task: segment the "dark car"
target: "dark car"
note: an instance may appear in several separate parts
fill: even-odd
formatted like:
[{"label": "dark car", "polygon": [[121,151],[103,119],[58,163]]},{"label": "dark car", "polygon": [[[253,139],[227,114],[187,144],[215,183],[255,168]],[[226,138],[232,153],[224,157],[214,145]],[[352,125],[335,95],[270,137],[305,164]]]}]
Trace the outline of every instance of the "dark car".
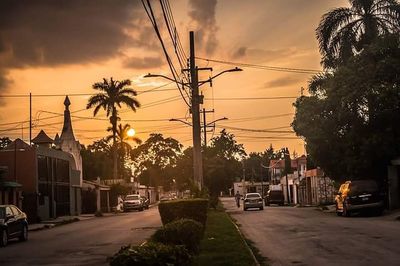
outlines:
[{"label": "dark car", "polygon": [[285,205],[284,204],[284,198],[283,191],[281,190],[269,190],[266,195],[265,199],[265,205],[268,206],[271,204],[277,204],[281,206]]},{"label": "dark car", "polygon": [[144,209],[143,202],[140,196],[141,195],[135,194],[131,195],[127,195],[124,200],[123,203],[123,211],[125,212],[131,210],[136,210],[143,211]]},{"label": "dark car", "polygon": [[13,205],[0,205],[0,246],[6,246],[9,240],[15,238],[19,238],[20,241],[26,241],[28,238],[28,225],[27,218],[26,214],[19,209]]},{"label": "dark car", "polygon": [[141,196],[142,202],[143,202],[143,206],[145,209],[149,209],[150,201],[147,197],[143,196]]},{"label": "dark car", "polygon": [[358,180],[354,181],[347,181],[341,185],[339,190],[335,198],[336,212],[338,216],[350,216],[351,212],[356,211],[360,211],[364,210],[373,211],[377,215],[381,215],[384,209],[383,193],[380,190],[377,184],[374,180]]}]

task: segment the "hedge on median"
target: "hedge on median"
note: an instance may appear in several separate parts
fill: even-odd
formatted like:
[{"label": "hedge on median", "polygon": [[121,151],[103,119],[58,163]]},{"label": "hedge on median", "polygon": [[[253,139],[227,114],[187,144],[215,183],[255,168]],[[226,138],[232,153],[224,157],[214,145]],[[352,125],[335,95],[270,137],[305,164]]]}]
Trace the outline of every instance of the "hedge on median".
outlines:
[{"label": "hedge on median", "polygon": [[203,236],[204,228],[202,224],[194,220],[190,219],[180,219],[167,224],[156,231],[151,238],[151,242],[152,241],[158,242],[163,244],[178,245],[184,245],[188,251],[194,254],[198,253],[201,240]]},{"label": "hedge on median", "polygon": [[161,202],[158,207],[162,222],[165,225],[173,221],[186,218],[187,219],[192,219],[201,223],[205,228],[207,218],[208,200],[206,199],[187,199],[183,200],[177,200]]},{"label": "hedge on median", "polygon": [[109,258],[109,262],[110,266],[154,266],[177,265],[191,265],[192,257],[186,248],[182,245],[165,245],[160,243],[156,243],[150,242],[145,245],[141,246],[125,246],[120,249],[116,254]]}]

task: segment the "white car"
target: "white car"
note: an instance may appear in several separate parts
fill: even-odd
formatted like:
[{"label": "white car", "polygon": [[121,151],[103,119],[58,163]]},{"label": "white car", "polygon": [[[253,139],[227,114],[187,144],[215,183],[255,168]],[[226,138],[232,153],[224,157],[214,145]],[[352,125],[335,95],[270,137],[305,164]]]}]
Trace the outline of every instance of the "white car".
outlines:
[{"label": "white car", "polygon": [[123,203],[123,211],[125,212],[131,210],[136,210],[143,211],[144,207],[143,201],[140,196],[139,194],[133,194],[131,195],[127,195],[124,200]]},{"label": "white car", "polygon": [[250,208],[258,208],[261,210],[263,210],[264,209],[263,204],[263,200],[260,194],[258,193],[249,193],[245,194],[243,207],[244,211],[245,211]]}]

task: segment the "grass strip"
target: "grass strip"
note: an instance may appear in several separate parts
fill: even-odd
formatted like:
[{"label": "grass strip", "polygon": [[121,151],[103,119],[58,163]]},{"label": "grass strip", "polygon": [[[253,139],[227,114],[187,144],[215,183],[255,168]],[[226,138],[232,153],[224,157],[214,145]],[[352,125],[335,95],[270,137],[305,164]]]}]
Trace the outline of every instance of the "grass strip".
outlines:
[{"label": "grass strip", "polygon": [[239,266],[255,265],[254,261],[251,255],[233,223],[226,212],[219,210],[210,210],[209,209],[205,234],[200,246],[200,253],[192,265],[198,266],[221,265],[241,265]]}]

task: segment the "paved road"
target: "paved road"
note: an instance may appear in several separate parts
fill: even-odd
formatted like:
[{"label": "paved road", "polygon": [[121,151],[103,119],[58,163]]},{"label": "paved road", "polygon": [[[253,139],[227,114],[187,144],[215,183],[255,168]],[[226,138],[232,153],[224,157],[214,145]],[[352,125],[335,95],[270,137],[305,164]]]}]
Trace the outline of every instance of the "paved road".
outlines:
[{"label": "paved road", "polygon": [[161,224],[157,206],[141,212],[132,212],[120,214],[115,216],[95,218],[36,232],[30,232],[29,240],[23,243],[14,241],[4,248],[0,248],[0,266],[10,265],[14,266],[23,265],[107,265],[106,258],[116,252],[122,245],[133,244],[139,244],[146,240]]},{"label": "paved road", "polygon": [[337,217],[335,213],[325,213],[312,208],[276,207],[266,207],[264,211],[252,210],[245,212],[241,209],[236,208],[233,198],[223,198],[222,202],[227,210],[241,225],[240,229],[247,238],[251,239],[260,250],[263,256],[269,259],[271,265],[400,265],[400,221],[395,221],[392,216],[372,217]]}]

